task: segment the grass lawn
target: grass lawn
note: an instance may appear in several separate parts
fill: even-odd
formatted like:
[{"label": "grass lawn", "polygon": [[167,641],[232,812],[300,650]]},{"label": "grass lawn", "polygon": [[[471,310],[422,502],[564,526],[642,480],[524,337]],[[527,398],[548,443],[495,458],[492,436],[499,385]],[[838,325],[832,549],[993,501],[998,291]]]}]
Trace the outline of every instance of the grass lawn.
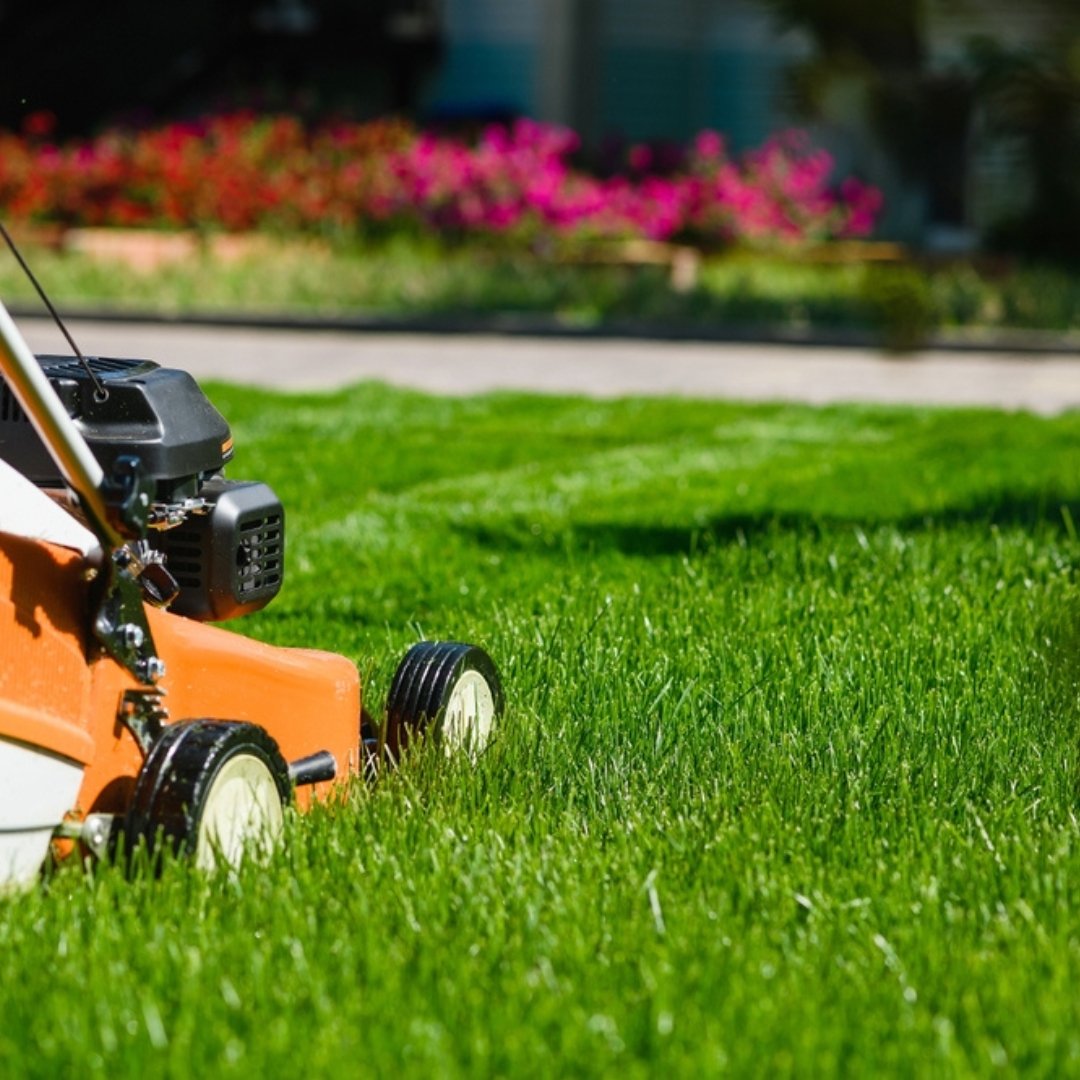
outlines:
[{"label": "grass lawn", "polygon": [[[950,264],[917,266],[847,262],[820,262],[748,254],[706,258],[692,288],[675,290],[666,266],[569,262],[477,246],[447,247],[419,236],[401,235],[380,243],[335,247],[271,241],[257,256],[231,263],[206,256],[166,265],[151,273],[73,253],[58,254],[36,249],[30,253],[35,271],[63,312],[85,307],[142,312],[368,317],[373,316],[471,318],[504,315],[552,317],[571,327],[597,327],[609,322],[634,322],[681,328],[798,332],[812,329],[875,334],[896,347],[917,345],[935,331],[1035,330],[1053,334],[1080,330],[1080,274],[1048,266]],[[32,288],[12,257],[0,256],[0,296],[39,310]]]},{"label": "grass lawn", "polygon": [[500,662],[510,700],[501,737],[475,769],[414,767],[291,824],[288,847],[270,867],[208,881],[180,864],[155,881],[69,867],[28,896],[0,901],[0,1059],[8,1076],[542,1075],[879,1074],[1080,1074],[1080,826],[1077,819],[1080,646],[1080,414],[1048,420],[994,413],[554,399],[508,395],[449,401],[367,385],[330,396],[283,396],[219,386],[211,392],[232,423],[240,451],[232,475],[269,480],[290,507],[290,578],[278,602],[240,627],[269,641],[337,649],[357,659],[377,707],[399,656],[419,633],[479,640]]}]

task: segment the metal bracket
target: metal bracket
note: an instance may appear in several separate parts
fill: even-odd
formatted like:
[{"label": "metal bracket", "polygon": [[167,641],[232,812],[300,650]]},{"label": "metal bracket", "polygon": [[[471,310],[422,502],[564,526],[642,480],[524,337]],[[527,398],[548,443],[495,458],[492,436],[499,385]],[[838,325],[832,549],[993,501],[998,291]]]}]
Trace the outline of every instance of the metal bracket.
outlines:
[{"label": "metal bracket", "polygon": [[106,474],[101,492],[112,525],[121,536],[131,539],[139,539],[145,536],[154,493],[154,483],[146,474],[138,457],[130,455],[121,455],[114,461],[111,474]]},{"label": "metal bracket", "polygon": [[66,820],[55,830],[54,837],[80,841],[96,858],[104,858],[108,851],[113,831],[116,826],[116,815],[108,813],[92,813],[81,819]]},{"label": "metal bracket", "polygon": [[136,577],[131,573],[136,559],[126,548],[120,548],[112,554],[99,578],[101,591],[92,624],[94,635],[105,650],[147,686],[153,686],[165,673],[165,665],[157,655],[143,604],[143,594]]},{"label": "metal bracket", "polygon": [[131,732],[145,757],[159,736],[168,719],[168,711],[163,702],[164,692],[158,688],[132,689],[125,691],[122,697],[117,720]]}]

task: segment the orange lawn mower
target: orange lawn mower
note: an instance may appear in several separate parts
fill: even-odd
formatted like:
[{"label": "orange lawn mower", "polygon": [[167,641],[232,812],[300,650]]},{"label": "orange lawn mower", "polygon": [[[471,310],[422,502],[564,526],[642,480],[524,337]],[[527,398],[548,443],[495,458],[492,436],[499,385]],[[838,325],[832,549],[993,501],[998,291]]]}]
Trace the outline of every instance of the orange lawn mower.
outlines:
[{"label": "orange lawn mower", "polygon": [[272,647],[207,624],[260,610],[280,591],[284,574],[285,514],[268,485],[223,477],[234,448],[229,427],[189,374],[144,360],[83,356],[57,318],[75,356],[35,356],[0,303],[0,743],[0,888],[31,884],[51,859],[77,849],[91,857],[138,850],[187,852],[201,868],[238,864],[249,851],[265,852],[282,833],[284,808],[294,801],[301,809],[399,756],[420,735],[446,752],[474,756],[484,749],[503,706],[500,679],[487,653],[474,645],[423,641],[409,650],[394,676],[381,726],[362,719],[360,679],[354,664],[342,656],[308,649]]}]

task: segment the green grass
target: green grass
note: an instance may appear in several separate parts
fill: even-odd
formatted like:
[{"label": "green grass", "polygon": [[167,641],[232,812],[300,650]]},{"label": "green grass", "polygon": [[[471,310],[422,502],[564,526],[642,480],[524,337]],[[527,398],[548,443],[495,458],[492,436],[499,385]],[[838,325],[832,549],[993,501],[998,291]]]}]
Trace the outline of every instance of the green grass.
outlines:
[{"label": "green grass", "polygon": [[[274,243],[258,257],[231,264],[203,256],[149,273],[79,255],[32,251],[31,262],[61,311],[90,307],[171,314],[224,312],[275,315],[480,317],[494,315],[550,316],[571,326],[597,326],[619,320],[704,328],[872,331],[898,347],[917,345],[933,330],[1038,330],[1055,333],[1080,329],[1080,275],[1050,266],[979,267],[964,262],[936,267],[816,262],[737,254],[704,260],[696,284],[686,292],[674,291],[667,267],[576,263],[475,246],[447,247],[419,236],[401,236],[364,247]],[[0,294],[9,302],[38,303],[13,259],[0,259]]]},{"label": "green grass", "polygon": [[172,864],[158,881],[68,867],[30,895],[0,902],[0,1059],[9,1075],[673,1075],[1080,1074],[1080,826],[1077,821],[1080,643],[1080,414],[1048,419],[992,413],[552,399],[507,395],[450,401],[365,385],[324,398],[213,388],[240,445],[233,475],[269,480],[290,506],[290,578],[281,598],[239,627],[269,641],[330,647],[357,659],[376,707],[401,653],[418,634],[472,638],[488,646],[503,670],[509,702],[501,737],[475,769],[416,767],[291,824],[287,848],[269,868],[211,880]]}]

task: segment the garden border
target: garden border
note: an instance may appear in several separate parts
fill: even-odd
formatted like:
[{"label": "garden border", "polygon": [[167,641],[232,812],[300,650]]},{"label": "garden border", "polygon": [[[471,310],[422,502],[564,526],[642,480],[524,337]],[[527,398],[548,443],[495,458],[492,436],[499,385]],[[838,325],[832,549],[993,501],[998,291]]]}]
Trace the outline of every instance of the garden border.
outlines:
[{"label": "garden border", "polygon": [[[881,347],[881,334],[857,328],[800,328],[760,325],[669,323],[621,319],[586,324],[547,315],[504,313],[478,315],[361,313],[346,315],[313,315],[301,313],[257,313],[241,311],[167,313],[64,304],[64,317],[88,321],[339,332],[419,333],[456,335],[491,334],[510,336],[710,342],[737,344],[772,344],[789,346],[864,349]],[[929,334],[921,347],[909,353],[883,350],[883,355],[900,358],[929,350],[962,353],[993,353],[1019,355],[1076,354],[1080,359],[1080,332],[969,329],[939,331]],[[44,315],[38,304],[13,302],[7,306],[16,318]]]}]

